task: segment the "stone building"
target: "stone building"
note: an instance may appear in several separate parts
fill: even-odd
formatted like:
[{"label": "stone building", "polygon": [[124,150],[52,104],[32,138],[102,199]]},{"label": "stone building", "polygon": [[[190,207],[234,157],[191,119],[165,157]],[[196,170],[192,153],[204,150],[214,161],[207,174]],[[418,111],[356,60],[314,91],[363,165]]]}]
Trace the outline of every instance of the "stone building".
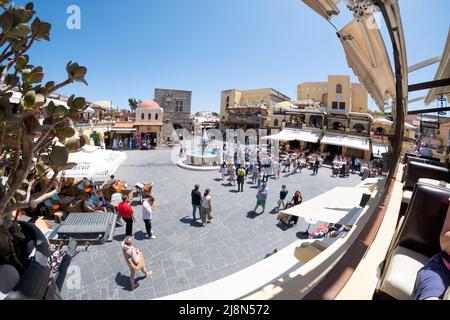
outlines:
[{"label": "stone building", "polygon": [[234,89],[222,91],[221,98],[221,105],[220,114],[222,126],[223,129],[241,129],[245,130],[250,129],[264,129],[270,126],[270,110],[278,103],[286,101],[291,101],[289,97],[271,88],[263,88],[265,89],[243,90]]},{"label": "stone building", "polygon": [[155,102],[160,105],[164,112],[163,124],[161,134],[164,141],[174,140],[174,130],[184,128],[191,132],[193,124],[191,114],[192,92],[190,91],[167,89],[159,89],[155,89],[154,98]]},{"label": "stone building", "polygon": [[334,76],[330,75],[328,78],[328,82],[307,82],[299,84],[297,88],[299,101],[311,101],[319,103],[321,107],[333,110],[341,110],[347,112],[368,113],[368,93],[362,84],[351,82],[350,76]]},{"label": "stone building", "polygon": [[164,114],[164,124],[171,123],[175,129],[182,128],[190,128],[192,124],[191,111],[192,96],[192,92],[190,91],[167,89],[155,89],[154,98],[155,102],[159,104],[163,108]]}]

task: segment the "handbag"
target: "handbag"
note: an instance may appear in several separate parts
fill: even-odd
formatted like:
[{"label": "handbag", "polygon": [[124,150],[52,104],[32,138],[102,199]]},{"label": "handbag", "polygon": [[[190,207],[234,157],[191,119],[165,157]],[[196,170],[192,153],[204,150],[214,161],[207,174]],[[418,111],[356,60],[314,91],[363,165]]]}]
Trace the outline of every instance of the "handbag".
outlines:
[{"label": "handbag", "polygon": [[142,254],[138,249],[134,248],[132,248],[132,252],[131,257],[127,259],[128,262],[130,266],[131,266],[133,270],[137,271],[143,268],[145,263],[145,262],[144,258]]}]

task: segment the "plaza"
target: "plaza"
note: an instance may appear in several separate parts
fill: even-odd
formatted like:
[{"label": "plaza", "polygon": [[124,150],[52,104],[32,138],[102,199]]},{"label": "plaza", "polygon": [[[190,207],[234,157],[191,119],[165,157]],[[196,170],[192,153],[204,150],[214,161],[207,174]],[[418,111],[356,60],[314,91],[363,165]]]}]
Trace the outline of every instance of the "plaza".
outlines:
[{"label": "plaza", "polygon": [[[288,200],[298,190],[302,192],[304,202],[308,201],[337,186],[353,187],[362,182],[358,175],[351,175],[347,178],[332,178],[330,169],[322,167],[316,177],[311,175],[312,171],[305,169],[299,174],[284,176],[277,180],[269,179],[268,185],[269,193],[265,214],[256,216],[250,212],[255,206],[257,189],[255,185],[249,184],[250,179],[245,183],[244,192],[236,193],[237,186],[231,186],[221,180],[219,172],[199,172],[185,170],[176,166],[171,160],[171,150],[157,150],[153,151],[126,151],[127,159],[116,172],[116,177],[132,186],[138,182],[154,182],[153,193],[156,200],[152,225],[156,239],[146,239],[145,228],[141,216],[141,207],[136,198],[131,202],[137,222],[133,225],[134,245],[144,252],[147,267],[154,273],[151,279],[137,278],[140,287],[130,292],[129,270],[119,245],[124,238],[125,227],[118,227],[115,231],[114,241],[102,245],[89,247],[87,251],[80,247],[79,252],[73,259],[60,294],[65,299],[137,299],[153,299],[195,288],[235,273],[264,259],[266,255],[276,249],[280,250],[299,239],[308,228],[308,224],[301,219],[296,227],[284,230],[278,226],[277,215],[272,209],[276,206],[282,184],[286,184],[289,191]],[[207,188],[211,188],[214,221],[203,228],[200,223],[192,221],[191,191],[197,182],[202,192]],[[81,282],[73,277],[81,277]]]}]

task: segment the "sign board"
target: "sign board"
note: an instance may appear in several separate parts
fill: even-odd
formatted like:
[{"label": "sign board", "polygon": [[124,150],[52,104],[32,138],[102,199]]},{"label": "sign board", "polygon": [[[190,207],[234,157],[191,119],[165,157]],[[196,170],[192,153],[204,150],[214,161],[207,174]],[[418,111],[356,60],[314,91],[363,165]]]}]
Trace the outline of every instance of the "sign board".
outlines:
[{"label": "sign board", "polygon": [[440,124],[437,122],[421,121],[421,127],[423,128],[438,129],[440,128]]}]

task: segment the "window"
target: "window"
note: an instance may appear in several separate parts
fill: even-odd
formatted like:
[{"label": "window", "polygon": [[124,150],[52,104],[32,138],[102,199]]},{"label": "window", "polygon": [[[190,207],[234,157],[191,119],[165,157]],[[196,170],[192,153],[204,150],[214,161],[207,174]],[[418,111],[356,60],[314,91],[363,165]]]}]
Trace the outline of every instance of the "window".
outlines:
[{"label": "window", "polygon": [[279,126],[279,121],[280,120],[276,119],[274,121],[274,126],[277,127]]},{"label": "window", "polygon": [[338,102],[334,101],[332,103],[332,109],[338,109]]},{"label": "window", "polygon": [[344,102],[340,102],[339,105],[339,109],[341,110],[345,110],[346,106],[346,103]]},{"label": "window", "polygon": [[159,115],[157,112],[155,115],[155,120],[158,120],[159,116]]},{"label": "window", "polygon": [[141,120],[145,120],[145,114],[143,113],[141,113]]},{"label": "window", "polygon": [[175,103],[175,112],[183,112],[184,102],[180,100],[177,100]]},{"label": "window", "polygon": [[226,100],[226,108],[229,108],[230,102],[230,97],[228,96]]},{"label": "window", "polygon": [[338,94],[342,94],[342,85],[340,84],[339,83],[336,87],[336,93]]},{"label": "window", "polygon": [[151,113],[148,113],[148,120],[151,120]]}]

